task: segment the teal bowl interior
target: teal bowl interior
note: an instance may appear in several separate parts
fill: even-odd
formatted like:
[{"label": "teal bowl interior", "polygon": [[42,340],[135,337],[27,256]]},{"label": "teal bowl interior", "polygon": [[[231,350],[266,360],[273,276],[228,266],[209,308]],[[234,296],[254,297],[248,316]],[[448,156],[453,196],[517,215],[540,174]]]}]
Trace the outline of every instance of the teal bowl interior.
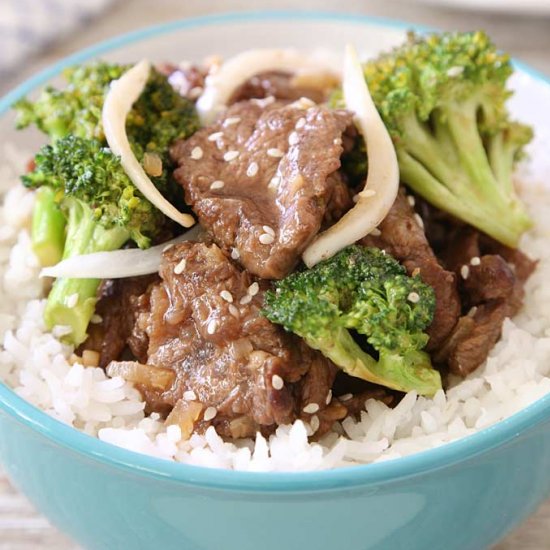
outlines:
[{"label": "teal bowl interior", "polygon": [[[105,549],[154,547],[217,550],[223,548],[256,549],[353,548],[424,548],[471,549],[487,547],[529,514],[550,492],[550,395],[508,419],[463,440],[394,461],[321,472],[297,473],[257,473],[222,471],[177,464],[133,453],[88,437],[44,414],[0,383],[0,460],[13,481],[53,523],[87,548]],[[411,25],[343,14],[266,12],[232,14],[183,20],[121,36],[66,58],[30,79],[0,100],[0,131],[5,139],[32,148],[34,138],[14,133],[9,108],[13,100],[37,90],[57,76],[64,67],[98,56],[129,62],[145,56],[153,60],[197,59],[218,52],[228,55],[250,47],[267,46],[325,47],[340,51],[345,43],[352,40],[365,54],[397,44]],[[550,123],[533,113],[532,104],[550,95],[550,84],[530,69],[520,66],[525,83],[515,107],[526,121],[550,130]]]}]

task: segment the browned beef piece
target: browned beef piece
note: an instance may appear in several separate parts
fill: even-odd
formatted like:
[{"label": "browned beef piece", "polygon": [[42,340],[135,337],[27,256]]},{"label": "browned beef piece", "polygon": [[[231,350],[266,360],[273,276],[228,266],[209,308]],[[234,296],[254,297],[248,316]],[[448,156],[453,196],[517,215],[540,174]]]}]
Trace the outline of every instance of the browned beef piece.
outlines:
[{"label": "browned beef piece", "polygon": [[462,281],[461,287],[461,291],[464,296],[464,305],[467,307],[493,300],[508,299],[511,295],[514,289],[516,282],[516,278],[512,270],[508,264],[501,256],[493,255],[485,255],[480,258],[478,265],[470,265],[468,271],[468,277]]},{"label": "browned beef piece", "polygon": [[340,172],[335,172],[329,176],[327,183],[332,192],[327,199],[327,207],[322,224],[322,229],[327,228],[337,222],[353,205],[352,193],[349,187],[345,182]]},{"label": "browned beef piece", "polygon": [[525,282],[533,272],[536,267],[537,262],[531,259],[524,253],[521,250],[508,247],[483,234],[479,234],[480,246],[484,254],[495,254],[500,256],[506,260],[512,267],[516,276],[520,281]]},{"label": "browned beef piece", "polygon": [[254,274],[267,279],[283,278],[295,267],[303,251],[320,229],[324,220],[332,216],[331,199],[337,197],[340,204],[348,202],[342,182],[335,174],[340,166],[342,133],[351,122],[351,113],[340,110],[336,111],[320,106],[305,107],[283,106],[277,103],[263,106],[252,100],[233,104],[215,124],[196,133],[188,140],[177,142],[171,149],[172,158],[180,165],[174,176],[185,188],[186,199],[219,246],[239,258],[243,266]]},{"label": "browned beef piece", "polygon": [[435,361],[447,363],[450,371],[461,376],[465,376],[472,372],[483,363],[500,336],[503,320],[511,314],[505,300],[498,300],[485,303],[472,309],[470,313],[461,317],[449,339],[434,356]]},{"label": "browned beef piece", "polygon": [[[274,71],[259,74],[253,77],[235,91],[230,99],[229,104],[253,98],[264,98],[272,96],[279,100],[293,101],[305,97],[310,99],[317,103],[323,103],[327,98],[327,88],[311,85],[306,85],[296,82],[294,75],[284,72],[272,72]],[[328,86],[330,90],[330,82]]]},{"label": "browned beef piece", "polygon": [[[462,376],[469,374],[483,363],[500,336],[504,318],[513,316],[521,308],[523,297],[523,285],[537,264],[520,251],[510,249],[481,234],[471,227],[462,226],[454,229],[454,233],[443,255],[445,264],[459,275],[460,290],[465,310],[453,332],[448,339],[435,355],[435,361],[447,363],[451,371]],[[502,252],[506,257],[501,256],[497,252]]]},{"label": "browned beef piece", "polygon": [[[219,433],[228,437],[253,435],[258,429],[267,433],[280,424],[289,423],[300,417],[309,418],[318,411],[302,412],[307,405],[316,405],[323,418],[343,418],[347,411],[336,401],[327,406],[326,401],[337,371],[336,367],[319,353],[311,349],[299,339],[271,323],[260,314],[267,282],[255,282],[250,274],[240,269],[215,245],[186,242],[175,246],[165,252],[160,270],[162,281],[150,287],[147,299],[150,307],[138,316],[136,333],[145,335],[148,341],[148,365],[173,369],[176,373],[175,382],[166,391],[141,387],[149,409],[167,413],[189,392],[193,392],[204,409],[198,420],[199,429],[214,423]],[[203,417],[207,407],[214,407],[217,415],[212,419]]]},{"label": "browned beef piece", "polygon": [[461,306],[457,290],[455,275],[442,267],[435,255],[428,242],[422,226],[411,205],[408,201],[404,189],[400,189],[397,199],[386,217],[379,227],[380,236],[369,235],[360,242],[367,246],[374,246],[385,250],[405,266],[409,274],[418,273],[424,282],[433,287],[436,298],[436,307],[433,321],[428,330],[430,337],[428,350],[438,349],[452,331],[460,315]]},{"label": "browned beef piece", "polygon": [[[86,349],[99,352],[100,356],[99,365],[104,368],[112,361],[119,359],[130,338],[136,318],[139,312],[139,304],[141,297],[149,285],[159,277],[155,276],[144,276],[124,279],[106,280],[102,283],[99,293],[99,299],[96,306],[96,312],[101,319],[101,323],[91,323],[88,328],[88,338],[82,345],[79,351]],[[139,346],[137,341],[132,341],[132,350],[137,357],[143,358],[143,346]]]}]

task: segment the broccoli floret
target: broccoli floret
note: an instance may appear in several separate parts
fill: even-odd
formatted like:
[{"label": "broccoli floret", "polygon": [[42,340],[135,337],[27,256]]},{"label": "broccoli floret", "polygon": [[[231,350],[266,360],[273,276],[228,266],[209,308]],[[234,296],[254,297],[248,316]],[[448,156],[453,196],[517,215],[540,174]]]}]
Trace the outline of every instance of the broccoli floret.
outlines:
[{"label": "broccoli floret", "polygon": [[[275,284],[275,289],[266,293],[264,314],[269,320],[302,337],[309,346],[320,351],[350,375],[401,391],[415,390],[422,395],[433,395],[441,386],[440,374],[432,368],[429,355],[422,351],[428,340],[425,330],[433,319],[435,300],[433,289],[422,282],[418,276],[410,277],[397,261],[379,249],[354,245],[346,248],[333,257],[320,263],[312,269],[294,273]],[[368,343],[364,350],[353,336],[353,331]]]},{"label": "broccoli floret", "polygon": [[484,32],[448,33],[419,36],[411,34],[404,45],[366,64],[364,70],[372,97],[395,143],[402,181],[429,202],[483,231],[504,244],[516,247],[521,234],[533,224],[524,206],[515,193],[511,178],[512,167],[531,136],[530,128],[511,121],[506,108],[506,100],[512,94],[505,85],[513,70],[509,57],[497,50]]},{"label": "broccoli floret", "polygon": [[[153,205],[146,200],[134,186],[122,168],[119,158],[95,139],[86,139],[70,135],[42,148],[35,158],[36,168],[22,178],[25,185],[32,188],[45,186],[55,192],[55,200],[67,222],[63,258],[101,251],[117,250],[129,240],[146,249],[163,226],[164,217]],[[45,313],[46,324],[50,328],[56,325],[69,325],[73,330],[66,340],[76,345],[85,340],[87,327],[94,310],[99,281],[83,279],[57,279],[48,297]]]},{"label": "broccoli floret", "polygon": [[[16,126],[21,129],[34,124],[54,140],[70,135],[90,139],[96,139],[106,145],[101,119],[104,100],[112,80],[119,78],[132,66],[113,64],[100,61],[92,64],[73,67],[63,72],[68,85],[62,91],[49,86],[34,103],[25,98],[13,104],[17,114]],[[161,193],[178,207],[184,203],[182,189],[169,178],[172,166],[167,147],[177,139],[189,137],[199,128],[198,117],[193,103],[179,95],[169,83],[167,77],[152,68],[146,87],[128,115],[126,123],[128,138],[137,157],[141,162],[146,152],[158,155],[162,162],[162,174],[151,178]]]},{"label": "broccoli floret", "polygon": [[105,139],[101,122],[101,116],[104,99],[111,81],[119,78],[130,67],[125,65],[109,64],[101,61],[86,65],[80,65],[66,69],[62,74],[68,84],[62,91],[51,86],[46,87],[40,96],[33,102],[25,98],[18,101],[13,105],[17,112],[16,124],[17,128],[22,129],[34,124],[53,140],[61,138],[70,134],[84,138],[94,138],[101,141]]}]

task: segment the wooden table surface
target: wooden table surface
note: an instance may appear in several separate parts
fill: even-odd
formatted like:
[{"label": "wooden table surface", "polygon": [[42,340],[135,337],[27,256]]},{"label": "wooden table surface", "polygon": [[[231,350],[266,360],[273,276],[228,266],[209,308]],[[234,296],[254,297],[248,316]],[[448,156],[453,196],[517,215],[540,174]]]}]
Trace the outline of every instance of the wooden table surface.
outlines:
[{"label": "wooden table surface", "polygon": [[[226,11],[253,9],[319,9],[350,12],[397,18],[438,28],[466,30],[485,28],[499,45],[514,56],[550,75],[550,18],[538,17],[533,18],[446,10],[427,7],[416,1],[376,0],[256,0],[234,0],[230,1],[218,0],[122,0],[106,14],[75,35],[56,45],[39,57],[32,60],[21,71],[0,83],[0,94],[52,61],[99,40],[140,27],[182,17]],[[77,546],[51,526],[40,514],[36,513],[26,499],[12,487],[0,470],[0,550],[75,550]],[[495,546],[493,550],[539,550],[550,549],[550,501],[546,501],[534,516]]]}]

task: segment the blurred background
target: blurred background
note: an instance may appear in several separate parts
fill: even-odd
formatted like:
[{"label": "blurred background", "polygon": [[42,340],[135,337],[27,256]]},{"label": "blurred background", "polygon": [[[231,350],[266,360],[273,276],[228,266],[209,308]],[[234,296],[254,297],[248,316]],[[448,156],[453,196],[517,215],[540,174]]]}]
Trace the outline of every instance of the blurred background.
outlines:
[{"label": "blurred background", "polygon": [[[0,0],[0,95],[53,61],[101,40],[142,27],[181,18],[232,11],[255,10],[325,10],[392,18],[446,30],[462,30],[485,29],[502,49],[550,77],[550,0],[255,0]],[[0,550],[72,550],[77,548],[33,511],[26,499],[14,490],[0,472]],[[550,501],[525,524],[496,546],[494,550],[550,550]],[[185,52],[175,52],[175,61]]]}]

